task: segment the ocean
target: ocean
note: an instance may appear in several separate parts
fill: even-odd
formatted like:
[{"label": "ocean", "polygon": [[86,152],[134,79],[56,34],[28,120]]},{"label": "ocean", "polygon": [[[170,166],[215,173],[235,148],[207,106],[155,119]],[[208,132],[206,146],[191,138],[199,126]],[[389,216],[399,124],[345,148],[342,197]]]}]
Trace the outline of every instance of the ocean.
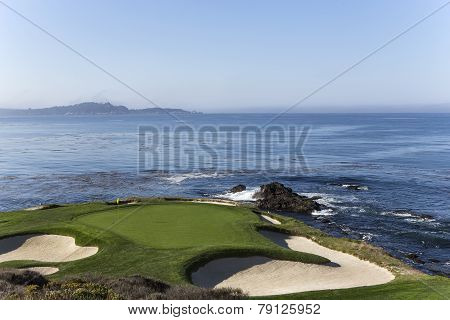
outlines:
[{"label": "ocean", "polygon": [[[319,197],[325,208],[310,215],[291,215],[334,236],[360,239],[382,247],[393,255],[428,273],[450,275],[450,114],[286,114],[276,119],[274,114],[190,114],[173,117],[166,115],[108,115],[88,116],[0,117],[0,211],[9,211],[45,203],[67,203],[114,199],[118,197],[147,196],[219,197],[250,201],[252,195],[260,185],[273,181],[279,181],[300,194]],[[245,184],[248,190],[232,195],[227,191],[236,184]],[[225,128],[232,128],[233,135],[223,134]]]}]

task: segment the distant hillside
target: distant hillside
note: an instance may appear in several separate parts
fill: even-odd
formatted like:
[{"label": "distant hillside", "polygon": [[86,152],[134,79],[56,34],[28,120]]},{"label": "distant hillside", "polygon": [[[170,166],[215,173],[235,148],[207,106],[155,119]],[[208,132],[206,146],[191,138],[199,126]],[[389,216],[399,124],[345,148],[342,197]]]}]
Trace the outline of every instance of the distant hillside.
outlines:
[{"label": "distant hillside", "polygon": [[58,106],[36,109],[0,109],[0,116],[14,116],[57,115],[109,115],[118,114],[116,115],[125,114],[165,114],[169,113],[174,114],[189,114],[197,112],[192,112],[181,109],[171,108],[157,108],[135,109],[130,109],[124,106],[116,106],[109,103],[104,103],[87,102],[79,104],[66,106]]}]

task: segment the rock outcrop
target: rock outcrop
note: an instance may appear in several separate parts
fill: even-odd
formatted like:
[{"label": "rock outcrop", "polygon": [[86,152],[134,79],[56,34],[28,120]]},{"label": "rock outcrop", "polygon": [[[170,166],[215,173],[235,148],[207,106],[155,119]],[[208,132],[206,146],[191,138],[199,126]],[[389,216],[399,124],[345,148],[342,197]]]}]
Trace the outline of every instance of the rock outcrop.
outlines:
[{"label": "rock outcrop", "polygon": [[369,188],[366,186],[359,185],[355,184],[343,184],[342,187],[343,187],[350,190],[363,191],[367,191]]},{"label": "rock outcrop", "polygon": [[233,193],[241,192],[246,190],[246,186],[241,184],[235,186],[230,189],[230,192]]},{"label": "rock outcrop", "polygon": [[263,210],[288,211],[304,214],[309,214],[316,210],[320,210],[322,206],[312,199],[293,192],[291,188],[286,187],[282,184],[277,182],[272,182],[272,183],[261,186],[261,190],[255,194],[256,202],[257,207]]}]

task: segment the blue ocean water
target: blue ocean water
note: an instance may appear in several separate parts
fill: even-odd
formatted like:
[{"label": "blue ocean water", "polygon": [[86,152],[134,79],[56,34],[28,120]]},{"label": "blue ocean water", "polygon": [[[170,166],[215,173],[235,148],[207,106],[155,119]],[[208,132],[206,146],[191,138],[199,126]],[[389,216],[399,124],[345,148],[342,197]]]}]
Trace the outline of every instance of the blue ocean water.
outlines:
[{"label": "blue ocean water", "polygon": [[[292,172],[274,169],[269,171],[255,170],[252,166],[258,156],[266,156],[257,142],[251,143],[245,158],[238,154],[226,154],[224,146],[228,141],[216,141],[215,148],[220,151],[214,160],[218,167],[198,166],[191,172],[177,162],[160,157],[158,164],[168,165],[163,169],[147,164],[144,169],[138,170],[139,157],[138,126],[176,127],[185,123],[197,128],[206,125],[214,127],[229,125],[262,127],[276,116],[271,114],[198,114],[177,116],[178,120],[166,115],[129,115],[30,117],[0,117],[0,212],[32,206],[41,203],[63,203],[113,199],[117,197],[135,196],[225,196],[229,188],[242,182],[251,190],[270,181],[280,181],[300,193],[321,196],[321,202],[328,208],[312,215],[296,217],[333,235],[362,239],[384,248],[392,254],[425,271],[450,275],[450,114],[289,114],[276,119],[270,125],[309,127],[309,133],[302,149],[302,155],[309,169]],[[275,143],[266,162],[281,158],[295,162],[287,147]],[[191,147],[194,155],[202,150],[195,149],[206,141],[192,141],[178,145]],[[364,190],[353,190],[345,185],[359,185]],[[178,148],[169,141],[169,148]]]}]

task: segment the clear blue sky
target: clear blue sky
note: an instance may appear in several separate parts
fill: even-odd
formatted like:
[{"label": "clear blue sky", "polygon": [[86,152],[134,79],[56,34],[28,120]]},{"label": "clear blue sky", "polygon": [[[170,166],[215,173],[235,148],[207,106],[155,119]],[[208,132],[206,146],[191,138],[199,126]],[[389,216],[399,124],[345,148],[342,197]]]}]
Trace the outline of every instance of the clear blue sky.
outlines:
[{"label": "clear blue sky", "polygon": [[[187,109],[214,112],[229,111],[279,111],[283,110],[445,2],[431,0],[413,1],[224,1],[170,1],[2,0],[160,105],[166,107],[179,106]],[[362,111],[373,111],[373,106],[450,103],[450,5],[405,35],[320,92],[293,111],[340,111],[357,106]],[[106,101],[138,108],[150,106],[146,101],[113,80],[4,7],[0,3],[0,107],[24,108],[71,104],[86,101]]]}]

